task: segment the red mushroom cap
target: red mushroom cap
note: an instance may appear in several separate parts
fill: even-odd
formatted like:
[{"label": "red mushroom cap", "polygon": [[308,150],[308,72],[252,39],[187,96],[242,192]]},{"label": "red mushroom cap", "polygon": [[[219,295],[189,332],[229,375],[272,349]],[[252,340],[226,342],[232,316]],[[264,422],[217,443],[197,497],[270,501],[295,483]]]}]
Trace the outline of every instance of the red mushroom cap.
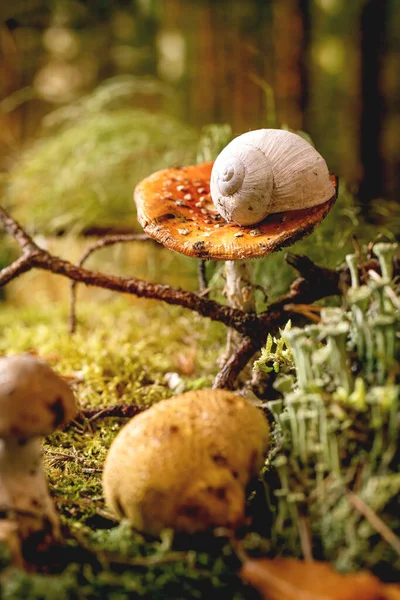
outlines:
[{"label": "red mushroom cap", "polygon": [[[326,202],[311,208],[272,214],[255,226],[242,226],[232,223],[228,223],[218,214],[210,197],[209,189],[212,161],[198,165],[161,170],[144,179],[135,189],[134,197],[137,207],[138,219],[146,233],[170,249],[192,257],[217,260],[230,260],[252,258],[261,258],[310,234],[313,230],[325,217],[335,202],[336,194]],[[331,176],[336,189],[337,191],[337,177]]]}]

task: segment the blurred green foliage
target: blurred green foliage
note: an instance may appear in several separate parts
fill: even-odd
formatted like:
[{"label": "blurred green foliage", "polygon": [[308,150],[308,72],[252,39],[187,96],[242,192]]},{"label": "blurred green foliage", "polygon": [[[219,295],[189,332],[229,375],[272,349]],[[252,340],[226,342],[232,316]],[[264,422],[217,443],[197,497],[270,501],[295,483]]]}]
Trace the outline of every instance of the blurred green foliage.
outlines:
[{"label": "blurred green foliage", "polygon": [[155,83],[150,81],[138,83],[134,78],[126,77],[104,83],[94,92],[76,103],[49,115],[46,120],[50,131],[23,154],[11,173],[8,181],[6,201],[14,216],[32,231],[43,234],[52,234],[67,230],[71,233],[79,233],[92,226],[138,229],[132,195],[135,185],[143,178],[159,169],[193,162],[196,156],[197,139],[192,129],[165,115],[129,107],[129,101],[137,89],[153,89]]}]

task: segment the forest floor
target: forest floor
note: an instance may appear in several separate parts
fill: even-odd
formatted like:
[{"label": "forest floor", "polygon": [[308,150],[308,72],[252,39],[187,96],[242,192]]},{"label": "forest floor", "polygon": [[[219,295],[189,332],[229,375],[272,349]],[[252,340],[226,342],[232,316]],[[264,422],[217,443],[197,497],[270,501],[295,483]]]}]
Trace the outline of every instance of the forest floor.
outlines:
[{"label": "forest floor", "polygon": [[[119,525],[104,503],[101,480],[103,463],[111,442],[127,419],[113,417],[98,417],[73,423],[65,429],[49,436],[43,443],[43,459],[51,493],[61,518],[69,549],[55,569],[58,573],[24,573],[6,566],[0,576],[1,598],[51,599],[103,597],[123,599],[128,597],[183,598],[211,597],[211,590],[221,590],[218,597],[235,598],[252,597],[255,592],[243,584],[236,574],[239,562],[227,539],[210,535],[207,539],[173,541],[172,533],[167,531],[161,540],[146,539],[125,525]],[[74,336],[68,333],[68,316],[65,308],[45,305],[19,309],[4,306],[0,314],[0,354],[28,352],[48,361],[54,369],[66,378],[75,390],[81,409],[107,406],[123,402],[148,406],[181,391],[210,387],[218,369],[216,361],[224,346],[225,327],[178,308],[154,302],[118,299],[107,304],[81,303],[79,307],[79,326]],[[248,535],[248,544],[262,545],[261,537]],[[82,560],[82,547],[88,552]]]}]

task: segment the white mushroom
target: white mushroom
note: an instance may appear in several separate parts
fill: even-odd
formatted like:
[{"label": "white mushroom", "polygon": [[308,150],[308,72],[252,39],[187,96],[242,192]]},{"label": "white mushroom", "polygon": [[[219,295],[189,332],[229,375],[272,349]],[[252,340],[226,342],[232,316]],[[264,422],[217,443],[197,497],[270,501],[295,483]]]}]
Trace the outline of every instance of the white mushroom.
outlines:
[{"label": "white mushroom", "polygon": [[8,549],[11,555],[12,561],[15,564],[22,565],[21,541],[19,536],[18,525],[15,513],[12,509],[12,500],[8,490],[3,484],[1,476],[0,479],[0,543],[5,545]]},{"label": "white mushroom", "polygon": [[29,539],[33,534],[42,534],[42,541],[59,538],[59,521],[52,501],[49,495],[46,478],[41,463],[41,437],[47,435],[71,419],[76,413],[76,404],[74,395],[68,384],[44,362],[26,354],[0,358],[0,500],[1,508],[0,531],[9,531],[9,522],[17,523],[18,537],[22,542]]},{"label": "white mushroom", "polygon": [[113,442],[106,459],[103,477],[104,494],[108,504],[120,518],[126,518],[138,530],[156,535],[164,528],[172,528],[178,531],[191,533],[218,526],[234,528],[243,522],[245,507],[245,488],[249,482],[261,469],[269,437],[269,425],[262,412],[244,398],[223,390],[202,390],[179,395],[156,404],[147,411],[136,416],[124,427]]}]

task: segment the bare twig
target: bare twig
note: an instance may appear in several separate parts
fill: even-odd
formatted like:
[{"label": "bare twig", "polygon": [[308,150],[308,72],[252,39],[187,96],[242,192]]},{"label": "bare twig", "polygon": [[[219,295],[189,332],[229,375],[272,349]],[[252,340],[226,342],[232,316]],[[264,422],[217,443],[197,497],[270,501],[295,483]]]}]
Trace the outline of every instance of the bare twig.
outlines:
[{"label": "bare twig", "polygon": [[360,496],[352,492],[348,491],[347,496],[350,504],[361,514],[365,517],[370,524],[392,548],[400,555],[400,539],[382,520],[364,501]]},{"label": "bare twig", "polygon": [[100,418],[114,417],[125,418],[131,418],[143,411],[148,407],[144,406],[140,406],[133,404],[123,403],[119,403],[103,407],[98,407],[85,409],[81,410],[75,418],[75,421],[86,421],[91,423]]},{"label": "bare twig", "polygon": [[[0,206],[0,218],[6,231],[15,238],[22,250],[22,256],[0,271],[0,288],[23,273],[36,268],[48,271],[68,278],[75,283],[79,283],[146,298],[157,299],[172,305],[178,305],[196,312],[203,316],[223,323],[239,332],[245,339],[218,375],[215,382],[215,387],[231,387],[239,374],[253,354],[265,343],[268,333],[273,334],[291,318],[295,324],[303,317],[294,309],[293,304],[310,304],[322,298],[343,293],[350,284],[350,275],[347,266],[336,271],[318,266],[306,257],[287,253],[286,261],[302,275],[293,282],[288,293],[275,302],[270,304],[267,311],[260,314],[246,313],[239,309],[223,305],[199,294],[166,285],[155,284],[136,278],[123,278],[89,270],[81,266],[90,254],[99,248],[121,241],[131,241],[135,239],[145,239],[132,234],[125,236],[110,236],[105,240],[100,240],[90,247],[81,258],[80,265],[74,265],[53,255],[38,246],[21,226]],[[363,264],[363,268],[379,271],[378,260],[372,259]],[[395,276],[400,273],[400,263],[397,258],[394,265]],[[292,310],[288,310],[288,305],[292,305]]]},{"label": "bare twig", "polygon": [[32,239],[24,229],[6,212],[4,208],[0,206],[0,218],[4,225],[6,231],[17,241],[25,255],[34,253],[39,250],[38,246],[34,243]]},{"label": "bare twig", "polygon": [[[340,293],[340,287],[342,270],[337,270],[337,271],[321,267],[312,262],[307,256],[301,255],[297,255],[287,252],[285,255],[286,262],[296,270],[300,274],[301,278],[295,282],[302,287],[302,282],[304,281],[308,282],[308,286],[309,288],[311,283],[313,288],[316,283],[318,288],[322,288],[321,290],[324,295],[330,295]],[[348,272],[347,267],[343,271]],[[316,292],[319,290],[311,290]]]},{"label": "bare twig", "polygon": [[241,342],[234,354],[230,357],[216,376],[213,386],[214,389],[232,389],[236,380],[242,369],[246,366],[250,359],[261,346],[249,337],[245,337]]},{"label": "bare twig", "polygon": [[54,493],[53,498],[55,503],[60,511],[64,510],[69,505],[73,507],[79,506],[80,510],[84,511],[88,509],[95,510],[95,514],[111,522],[117,523],[118,519],[113,514],[106,510],[94,504],[94,498],[68,498],[64,496],[60,496]]},{"label": "bare twig", "polygon": [[[262,343],[257,315],[248,315],[239,310],[224,306],[219,303],[207,298],[201,298],[198,294],[166,285],[155,284],[136,278],[123,278],[92,271],[78,266],[52,255],[36,245],[17,222],[9,216],[5,210],[0,207],[0,219],[5,226],[6,231],[13,235],[26,254],[27,263],[24,267],[24,272],[36,268],[42,269],[88,285],[147,298],[157,299],[172,305],[178,305],[192,310],[206,317],[223,323],[238,330],[245,335],[252,335]],[[13,279],[19,274],[14,261],[11,265],[0,271],[0,287]],[[13,276],[10,275],[10,269],[17,273]]]},{"label": "bare twig", "polygon": [[311,534],[311,528],[309,520],[306,515],[298,515],[298,526],[301,545],[304,560],[308,562],[313,561],[312,547]]},{"label": "bare twig", "polygon": [[1,285],[5,285],[10,281],[14,279],[25,272],[29,271],[31,268],[31,254],[24,254],[21,256],[8,266],[1,270]]},{"label": "bare twig", "polygon": [[[98,240],[89,246],[81,257],[76,266],[82,267],[88,258],[96,251],[118,243],[124,243],[136,241],[151,241],[156,244],[156,242],[146,234],[121,234],[117,235],[110,235]],[[70,304],[69,327],[70,333],[74,333],[76,329],[76,299],[78,280],[72,280],[70,288]]]},{"label": "bare twig", "polygon": [[284,306],[285,310],[297,313],[303,315],[308,319],[314,322],[319,323],[322,319],[314,312],[320,312],[320,307],[314,307],[313,305],[305,304],[297,304],[291,303]]},{"label": "bare twig", "polygon": [[81,257],[77,264],[78,266],[82,266],[91,255],[96,251],[103,248],[119,243],[123,243],[137,241],[150,241],[157,244],[157,242],[146,234],[122,234],[120,235],[114,235],[105,237],[98,240],[89,246]]}]

